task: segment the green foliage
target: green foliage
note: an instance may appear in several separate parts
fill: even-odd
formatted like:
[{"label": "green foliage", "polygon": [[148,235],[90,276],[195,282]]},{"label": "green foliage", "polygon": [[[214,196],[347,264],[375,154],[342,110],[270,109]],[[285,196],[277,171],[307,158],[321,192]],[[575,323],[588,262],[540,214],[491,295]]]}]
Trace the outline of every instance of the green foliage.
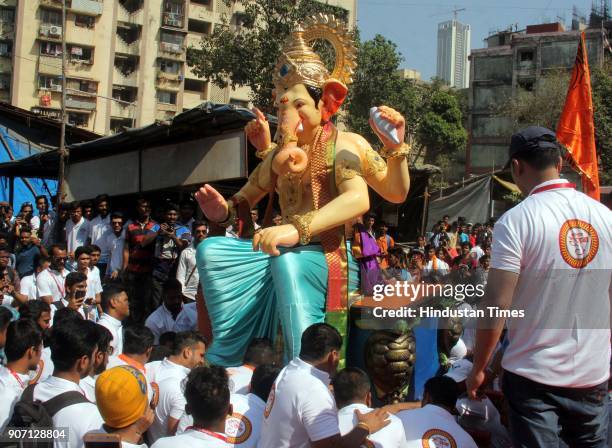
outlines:
[{"label": "green foliage", "polygon": [[600,160],[600,164],[599,168],[601,185],[612,185],[612,62],[607,61],[603,68],[597,68],[592,72],[593,100],[596,144],[597,149]]},{"label": "green foliage", "polygon": [[[250,87],[251,91],[251,101],[266,112],[272,112],[272,77],[273,69],[279,57],[283,43],[294,29],[307,18],[320,12],[333,14],[338,18],[346,20],[346,10],[312,0],[303,0],[296,2],[285,0],[240,0],[245,11],[240,14],[242,25],[238,27],[227,14],[222,19],[222,23],[215,25],[213,33],[202,38],[199,48],[191,47],[187,53],[187,61],[196,75],[209,80],[220,88],[224,88],[230,85]],[[231,7],[233,0],[225,0],[226,6]]]}]

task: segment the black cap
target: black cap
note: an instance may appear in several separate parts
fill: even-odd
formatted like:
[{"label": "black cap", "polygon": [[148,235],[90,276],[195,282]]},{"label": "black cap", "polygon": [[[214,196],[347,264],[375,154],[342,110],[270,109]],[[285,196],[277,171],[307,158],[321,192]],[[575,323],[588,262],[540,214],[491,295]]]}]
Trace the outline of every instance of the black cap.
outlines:
[{"label": "black cap", "polygon": [[536,151],[544,149],[552,149],[559,148],[555,133],[549,129],[538,126],[529,126],[512,135],[509,150],[509,158],[504,168],[505,170],[509,167],[511,160],[519,154],[522,154]]}]

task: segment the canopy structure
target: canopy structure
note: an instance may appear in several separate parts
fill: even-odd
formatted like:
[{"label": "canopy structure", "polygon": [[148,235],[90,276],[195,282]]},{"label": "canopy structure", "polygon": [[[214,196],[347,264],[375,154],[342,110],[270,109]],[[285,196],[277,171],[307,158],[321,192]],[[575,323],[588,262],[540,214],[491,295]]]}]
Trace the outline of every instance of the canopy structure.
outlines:
[{"label": "canopy structure", "polygon": [[[0,103],[0,165],[17,165],[27,158],[39,156],[53,149],[59,144],[60,134],[60,122],[39,116],[29,111],[15,107],[5,103]],[[33,202],[36,195],[43,194],[50,196],[54,195],[56,190],[56,181],[47,180],[31,173],[25,173],[7,177],[4,173],[0,179],[0,201],[8,201],[17,209],[25,202]],[[73,126],[66,126],[66,143],[76,143],[90,140],[100,137],[96,134]]]}]

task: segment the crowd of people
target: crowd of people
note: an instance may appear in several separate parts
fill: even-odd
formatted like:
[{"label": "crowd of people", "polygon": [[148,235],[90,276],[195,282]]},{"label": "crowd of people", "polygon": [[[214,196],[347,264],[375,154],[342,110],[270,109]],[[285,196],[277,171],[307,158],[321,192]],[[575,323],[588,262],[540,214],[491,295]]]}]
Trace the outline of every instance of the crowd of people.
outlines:
[{"label": "crowd of people", "polygon": [[[538,319],[553,314],[555,302],[592,321],[551,328],[511,326],[498,319],[492,328],[466,329],[437,373],[425,382],[421,401],[382,405],[367,373],[355,367],[339,369],[344,339],[334,327],[320,322],[302,332],[300,355],[283,363],[269,339],[252,339],[239,366],[225,369],[205,361],[211,335],[198,331],[200,282],[196,265],[196,249],[208,235],[207,223],[195,219],[194,202],[165,203],[154,220],[150,201],[139,198],[132,220],[112,209],[108,196],[100,195],[92,202],[65,204],[55,214],[45,196],[36,197],[37,216],[27,202],[14,218],[9,204],[0,203],[0,274],[2,298],[0,309],[0,427],[6,446],[11,428],[51,428],[55,448],[94,446],[173,448],[186,446],[264,448],[303,447],[525,447],[546,446],[609,447],[607,399],[610,354],[609,299],[611,242],[609,209],[575,191],[573,184],[559,178],[560,158],[554,137],[538,128],[519,136],[510,156],[514,179],[527,198],[499,220],[474,225],[461,218],[451,223],[447,215],[410,247],[396,243],[385,225],[369,215],[354,226],[351,253],[360,262],[362,291],[376,283],[469,281],[487,284],[486,304],[507,309],[517,305]],[[240,236],[240,225],[228,228],[226,237]],[[255,209],[250,214],[256,229],[259,216]],[[572,275],[578,268],[590,275]]]}]

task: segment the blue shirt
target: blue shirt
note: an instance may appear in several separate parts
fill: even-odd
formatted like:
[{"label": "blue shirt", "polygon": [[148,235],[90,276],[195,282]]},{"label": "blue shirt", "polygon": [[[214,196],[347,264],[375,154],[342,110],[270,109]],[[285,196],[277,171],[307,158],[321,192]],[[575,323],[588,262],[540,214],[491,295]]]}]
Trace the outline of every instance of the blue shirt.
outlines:
[{"label": "blue shirt", "polygon": [[40,254],[40,249],[36,245],[32,244],[27,247],[22,247],[20,251],[15,254],[15,268],[21,279],[25,276],[33,274],[35,269],[34,263],[34,259],[36,255]]}]

